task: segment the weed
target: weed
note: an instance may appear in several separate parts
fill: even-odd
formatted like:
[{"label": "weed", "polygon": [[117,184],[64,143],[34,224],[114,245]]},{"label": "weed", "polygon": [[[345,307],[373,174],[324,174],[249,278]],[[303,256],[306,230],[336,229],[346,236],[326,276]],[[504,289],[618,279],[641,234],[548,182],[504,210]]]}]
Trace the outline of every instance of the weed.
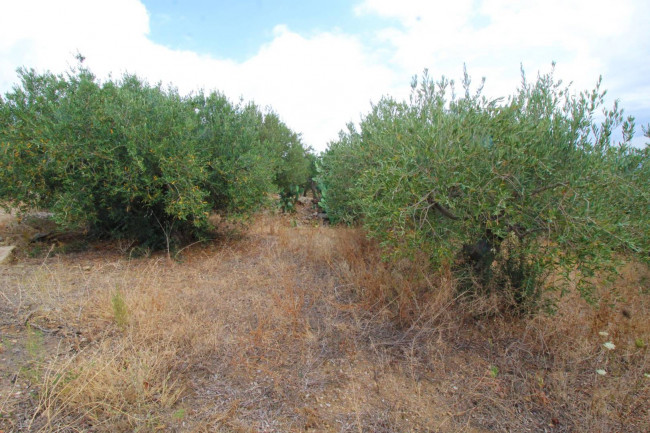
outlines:
[{"label": "weed", "polygon": [[186,414],[186,410],[182,408],[181,408],[177,410],[172,414],[172,418],[173,418],[178,421],[182,421],[185,418]]},{"label": "weed", "polygon": [[44,253],[44,247],[41,245],[36,245],[28,249],[27,254],[30,258],[34,258],[41,257]]},{"label": "weed", "polygon": [[90,243],[85,239],[77,239],[67,243],[62,244],[53,251],[56,253],[60,253],[64,254],[77,253],[87,251],[90,247]]},{"label": "weed", "polygon": [[42,331],[35,329],[27,322],[27,336],[26,347],[27,351],[31,357],[35,360],[40,360],[44,356],[43,335]]},{"label": "weed", "polygon": [[131,248],[129,253],[129,257],[136,258],[146,258],[150,257],[152,252],[150,247],[143,246],[136,246],[132,248]]},{"label": "weed", "polygon": [[115,322],[120,329],[123,330],[125,329],[128,323],[128,311],[126,303],[122,294],[118,291],[116,291],[111,298],[111,303]]},{"label": "weed", "polygon": [[29,383],[35,385],[41,382],[42,376],[42,366],[45,353],[43,333],[39,330],[34,328],[28,323],[27,323],[25,348],[30,358],[24,364],[20,366],[19,372],[21,377],[25,378]]},{"label": "weed", "polygon": [[[635,265],[621,271],[620,301],[604,297],[601,310],[594,310],[575,294],[567,296],[554,317],[513,318],[480,314],[458,299],[457,283],[449,269],[432,272],[425,257],[390,264],[383,261],[378,246],[356,228],[291,226],[292,216],[267,214],[251,224],[241,236],[183,250],[183,264],[155,256],[131,261],[115,252],[83,252],[84,263],[92,263],[92,271],[80,271],[78,257],[59,256],[0,274],[0,285],[17,305],[22,302],[42,312],[43,325],[60,330],[56,336],[30,328],[26,343],[31,359],[26,365],[41,376],[22,369],[18,378],[28,379],[33,398],[1,395],[0,431],[81,431],[118,432],[168,430],[204,432],[219,431],[469,431],[541,431],[553,424],[558,431],[648,431],[647,411],[649,351],[635,348],[635,338],[649,341],[648,300],[639,294],[639,281],[649,270]],[[20,347],[3,334],[4,359]],[[51,350],[50,338],[55,338],[61,350]],[[611,341],[614,351],[603,346]],[[2,386],[9,381],[0,375]]]}]

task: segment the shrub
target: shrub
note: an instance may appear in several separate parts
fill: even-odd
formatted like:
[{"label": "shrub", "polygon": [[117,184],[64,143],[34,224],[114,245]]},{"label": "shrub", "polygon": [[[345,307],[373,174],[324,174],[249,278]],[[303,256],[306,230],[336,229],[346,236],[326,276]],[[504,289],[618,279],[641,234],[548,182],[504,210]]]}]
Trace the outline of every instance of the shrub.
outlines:
[{"label": "shrub", "polygon": [[[588,299],[592,291],[591,278],[597,270],[614,270],[616,252],[630,252],[648,260],[650,224],[646,215],[650,192],[648,150],[629,147],[634,133],[634,119],[624,117],[617,105],[603,112],[603,121],[594,120],[606,94],[598,89],[575,95],[549,74],[540,76],[532,85],[522,76],[522,87],[511,98],[490,100],[481,95],[481,87],[472,93],[468,74],[463,79],[464,96],[456,97],[452,80],[432,81],[426,72],[421,81],[414,79],[409,102],[397,102],[386,96],[362,120],[359,133],[351,125],[323,156],[321,177],[325,206],[332,220],[362,222],[369,235],[378,239],[391,254],[407,255],[426,250],[433,266],[452,265],[463,287],[477,293],[497,294],[507,306],[526,312],[538,308],[545,289],[567,289],[570,274],[577,270],[579,291]],[[611,134],[621,126],[622,140],[615,144]],[[558,269],[563,270],[564,279],[549,279]]]},{"label": "shrub", "polygon": [[225,96],[217,93],[213,93],[208,96],[200,95],[194,98],[193,102],[199,121],[197,128],[197,144],[202,156],[205,178],[202,188],[207,192],[207,197],[214,209],[239,217],[246,217],[267,202],[269,193],[274,190],[273,178],[275,168],[272,159],[273,151],[263,144],[261,135],[262,115],[253,103],[243,106],[231,104]]},{"label": "shrub", "polygon": [[295,209],[295,204],[299,198],[300,192],[311,179],[310,164],[313,156],[302,143],[299,135],[290,130],[273,111],[265,115],[262,126],[262,140],[264,144],[272,153],[272,161],[274,168],[274,183],[277,187],[281,198],[281,206],[284,211],[291,211]]},{"label": "shrub", "polygon": [[83,229],[98,237],[136,238],[146,248],[161,248],[180,241],[206,236],[209,212],[216,211],[234,217],[246,217],[266,202],[270,193],[277,189],[276,182],[293,182],[285,172],[298,175],[295,147],[304,159],[304,150],[297,136],[281,123],[278,127],[291,141],[273,142],[264,136],[266,129],[264,116],[254,104],[234,105],[223,95],[216,92],[183,97],[175,89],[152,86],[133,75],[101,83],[81,64],[66,75],[38,74],[33,70],[19,69],[20,84],[0,99],[0,202],[22,209],[42,208],[51,210],[57,223],[66,228]]},{"label": "shrub", "polygon": [[358,220],[362,214],[359,202],[359,198],[354,195],[358,191],[354,188],[359,177],[369,162],[366,158],[368,156],[368,152],[363,143],[353,124],[348,124],[348,133],[340,132],[338,141],[330,143],[328,148],[322,155],[318,166],[319,174],[316,179],[322,194],[320,205],[326,212],[329,220],[333,223],[341,222],[350,224]]}]

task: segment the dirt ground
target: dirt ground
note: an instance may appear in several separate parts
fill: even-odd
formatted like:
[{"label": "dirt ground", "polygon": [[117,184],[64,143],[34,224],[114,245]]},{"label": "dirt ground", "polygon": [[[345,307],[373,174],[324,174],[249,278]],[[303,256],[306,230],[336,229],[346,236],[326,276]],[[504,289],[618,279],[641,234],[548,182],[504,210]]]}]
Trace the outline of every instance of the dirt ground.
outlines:
[{"label": "dirt ground", "polygon": [[[162,252],[139,258],[129,257],[127,244],[48,239],[32,241],[25,235],[13,262],[0,268],[0,432],[91,432],[138,431],[207,432],[650,432],[650,322],[650,271],[641,264],[627,264],[612,289],[603,290],[600,305],[592,307],[570,294],[555,315],[530,318],[478,317],[456,295],[452,279],[443,272],[429,277],[408,263],[387,265],[375,246],[356,229],[324,226],[307,203],[294,215],[263,214],[241,234],[188,248],[171,261]],[[0,234],[5,242],[20,233],[36,233],[43,227],[19,228],[12,216],[0,215]]]}]

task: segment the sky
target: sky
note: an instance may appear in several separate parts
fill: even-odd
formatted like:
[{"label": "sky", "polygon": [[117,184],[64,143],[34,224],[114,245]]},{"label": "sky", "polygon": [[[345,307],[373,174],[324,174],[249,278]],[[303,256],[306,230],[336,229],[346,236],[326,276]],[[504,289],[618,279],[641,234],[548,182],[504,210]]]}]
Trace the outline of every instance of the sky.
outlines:
[{"label": "sky", "polygon": [[86,58],[86,65],[101,79],[118,78],[125,72],[134,73],[154,84],[158,82],[175,85],[184,94],[202,89],[223,91],[232,101],[253,101],[261,107],[272,107],[289,127],[302,135],[304,143],[321,152],[348,122],[357,122],[384,94],[400,99],[408,97],[412,77],[427,68],[431,76],[461,80],[464,63],[476,83],[486,77],[485,93],[489,98],[511,95],[519,85],[521,65],[530,80],[551,70],[551,64],[556,61],[555,76],[572,85],[575,92],[593,88],[601,74],[610,105],[617,98],[627,114],[637,117],[637,146],[648,141],[641,137],[641,125],[650,124],[650,0],[444,0],[226,0],[0,0],[0,93],[4,94],[18,82],[16,70],[19,66],[61,74],[74,65],[77,51]]}]

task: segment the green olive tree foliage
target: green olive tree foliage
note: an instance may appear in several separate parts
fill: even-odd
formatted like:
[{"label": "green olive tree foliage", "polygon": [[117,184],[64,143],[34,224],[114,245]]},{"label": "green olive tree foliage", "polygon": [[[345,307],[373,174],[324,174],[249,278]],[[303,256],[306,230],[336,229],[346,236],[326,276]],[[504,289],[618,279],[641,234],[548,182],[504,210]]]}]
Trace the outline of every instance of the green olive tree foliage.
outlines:
[{"label": "green olive tree foliage", "polygon": [[316,155],[310,151],[306,153],[306,158],[308,163],[307,167],[308,169],[307,176],[304,180],[305,183],[302,185],[302,189],[305,196],[309,190],[311,191],[314,199],[319,202],[320,198],[320,190],[318,185],[316,179],[318,175],[320,156]]},{"label": "green olive tree foliage", "polygon": [[253,103],[244,106],[232,105],[224,95],[213,93],[208,96],[200,95],[192,99],[199,122],[196,132],[197,142],[205,165],[206,179],[200,188],[207,192],[212,208],[237,216],[245,216],[268,201],[268,194],[275,189],[273,181],[275,167],[273,163],[274,151],[262,141],[261,132],[263,115]]},{"label": "green olive tree foliage", "polygon": [[279,166],[276,162],[282,157],[276,146],[264,137],[264,116],[255,105],[232,104],[226,97],[218,93],[181,96],[175,89],[152,86],[134,76],[126,75],[120,81],[109,80],[101,84],[89,70],[81,65],[66,75],[39,74],[32,70],[19,70],[20,84],[0,99],[0,203],[24,210],[38,208],[51,210],[57,222],[67,228],[82,228],[99,237],[127,237],[137,239],[149,247],[158,248],[188,238],[199,238],[207,232],[209,212],[217,211],[233,216],[247,216],[268,200],[269,194],[277,189],[275,183]]},{"label": "green olive tree foliage", "polygon": [[[435,267],[446,263],[454,269],[462,287],[476,293],[499,294],[507,306],[527,311],[539,307],[546,289],[567,289],[570,274],[578,275],[578,288],[587,299],[592,292],[594,272],[614,269],[617,253],[629,252],[647,261],[650,249],[650,165],[648,149],[629,147],[634,133],[634,119],[624,117],[617,105],[601,112],[605,92],[598,90],[574,94],[551,74],[539,76],[533,84],[523,78],[520,90],[508,99],[489,100],[470,88],[470,77],[465,73],[462,96],[455,95],[453,81],[432,81],[426,73],[420,82],[414,79],[410,101],[400,102],[384,97],[361,122],[359,132],[351,125],[322,157],[320,181],[324,186],[323,203],[332,220],[361,221],[368,232],[393,254],[412,254],[417,251],[426,251]],[[618,127],[622,132],[619,144],[611,138]],[[561,270],[565,279],[552,278]]]},{"label": "green olive tree foliage", "polygon": [[313,156],[308,148],[303,145],[300,136],[287,127],[280,119],[276,113],[270,112],[265,115],[261,128],[262,139],[267,147],[271,150],[274,157],[272,162],[274,166],[274,182],[280,194],[282,208],[287,211],[293,210],[301,192],[311,178],[310,166]]},{"label": "green olive tree foliage", "polygon": [[354,124],[349,123],[347,132],[340,131],[338,141],[331,142],[327,150],[321,156],[318,166],[319,175],[317,179],[318,185],[322,193],[322,197],[319,204],[326,212],[329,220],[333,223],[345,223],[350,224],[359,220],[362,215],[360,201],[356,194],[363,194],[356,186],[360,176],[364,172],[370,162],[367,158],[370,150],[362,141],[361,136],[356,130]]}]

